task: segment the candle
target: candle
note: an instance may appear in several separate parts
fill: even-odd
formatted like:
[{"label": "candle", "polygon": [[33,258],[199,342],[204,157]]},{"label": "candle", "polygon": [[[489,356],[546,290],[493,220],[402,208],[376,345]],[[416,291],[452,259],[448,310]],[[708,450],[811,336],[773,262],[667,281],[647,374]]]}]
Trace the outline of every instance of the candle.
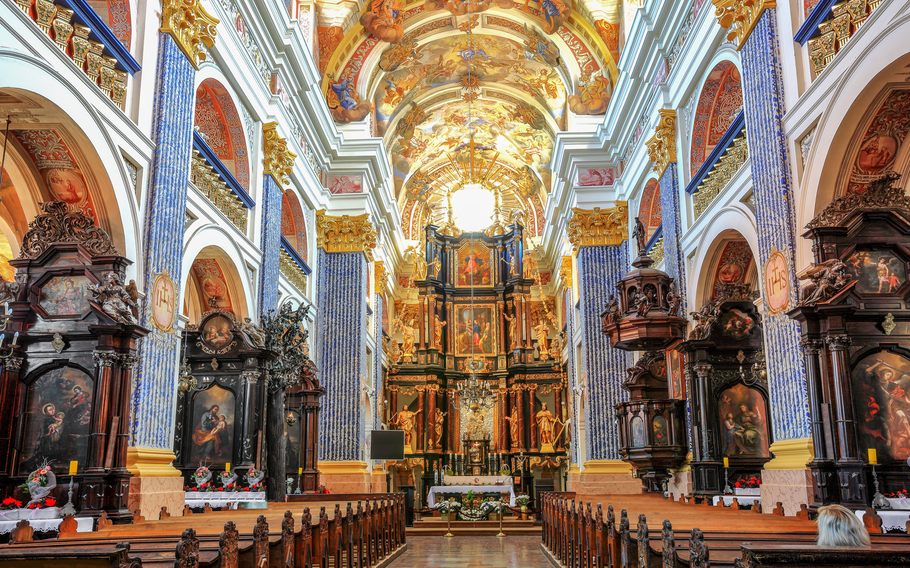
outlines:
[{"label": "candle", "polygon": [[723,463],[725,468],[729,467],[729,461],[727,457],[724,457],[723,459]]},{"label": "candle", "polygon": [[0,334],[0,346],[1,348],[5,340],[5,334]]},{"label": "candle", "polygon": [[229,473],[231,470],[231,463],[229,462],[227,462],[225,466],[225,471]]},{"label": "candle", "polygon": [[877,464],[877,450],[871,447],[868,451],[868,455],[869,463],[874,465]]},{"label": "candle", "polygon": [[303,468],[301,467],[299,468],[298,469],[298,475],[302,475]]},{"label": "candle", "polygon": [[77,474],[78,462],[76,461],[70,461],[69,466],[69,475],[75,475]]},{"label": "candle", "polygon": [[13,338],[12,346],[16,346],[18,341],[19,332],[16,332],[14,335],[14,340]]}]

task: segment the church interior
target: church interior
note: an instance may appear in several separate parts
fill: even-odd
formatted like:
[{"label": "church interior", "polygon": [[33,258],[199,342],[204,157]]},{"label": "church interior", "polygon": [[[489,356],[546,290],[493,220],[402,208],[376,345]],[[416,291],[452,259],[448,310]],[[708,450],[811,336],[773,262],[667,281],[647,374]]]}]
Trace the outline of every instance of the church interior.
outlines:
[{"label": "church interior", "polygon": [[[910,0],[2,0],[0,18],[0,565],[227,567],[521,566],[525,567],[910,566],[910,47]],[[856,539],[838,544],[825,533],[834,514]]]}]

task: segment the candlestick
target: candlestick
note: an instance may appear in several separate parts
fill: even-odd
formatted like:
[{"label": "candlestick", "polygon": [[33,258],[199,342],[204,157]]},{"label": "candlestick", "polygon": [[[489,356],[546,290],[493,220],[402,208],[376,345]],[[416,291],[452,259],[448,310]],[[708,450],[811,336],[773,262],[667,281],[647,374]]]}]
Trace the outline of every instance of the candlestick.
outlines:
[{"label": "candlestick", "polygon": [[301,467],[299,468],[298,469],[298,475],[301,475],[302,474],[303,468]]}]

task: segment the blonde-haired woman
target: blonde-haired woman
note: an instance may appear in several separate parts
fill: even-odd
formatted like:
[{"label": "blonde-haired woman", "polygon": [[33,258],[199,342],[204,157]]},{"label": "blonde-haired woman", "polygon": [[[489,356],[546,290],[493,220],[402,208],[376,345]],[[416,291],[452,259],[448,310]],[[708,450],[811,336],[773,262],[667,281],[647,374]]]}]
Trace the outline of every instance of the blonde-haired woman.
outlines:
[{"label": "blonde-haired woman", "polygon": [[868,532],[854,512],[840,505],[827,505],[819,508],[817,521],[818,529],[817,545],[825,547],[859,547],[871,545],[870,538]]}]

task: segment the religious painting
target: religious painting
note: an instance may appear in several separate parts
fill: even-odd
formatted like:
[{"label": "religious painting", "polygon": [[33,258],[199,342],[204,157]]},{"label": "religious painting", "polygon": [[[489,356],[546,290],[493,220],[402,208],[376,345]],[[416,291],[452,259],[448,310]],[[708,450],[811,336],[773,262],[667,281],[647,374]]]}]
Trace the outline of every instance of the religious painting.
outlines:
[{"label": "religious painting", "polygon": [[632,442],[632,447],[637,448],[645,446],[644,423],[642,417],[636,416],[631,419],[630,425]]},{"label": "religious painting", "polygon": [[670,389],[670,397],[676,399],[685,399],[686,395],[686,388],[684,375],[685,355],[671,347],[666,350],[667,375]]},{"label": "religious painting", "polygon": [[456,281],[456,286],[463,287],[491,287],[495,285],[495,269],[492,249],[480,242],[464,243],[454,254]]},{"label": "religious painting", "polygon": [[712,297],[716,296],[717,284],[730,284],[743,283],[753,260],[752,252],[747,241],[743,240],[732,240],[727,242],[721,252],[711,289],[715,290]]},{"label": "religious painting", "polygon": [[170,278],[166,270],[156,276],[152,294],[152,322],[159,329],[167,333],[171,332],[176,314],[176,292],[174,283]]},{"label": "religious painting", "polygon": [[584,187],[608,186],[614,184],[614,173],[612,168],[589,168],[583,169],[579,172],[579,181],[578,185]]},{"label": "religious painting", "polygon": [[196,393],[193,400],[193,421],[191,462],[196,462],[204,464],[217,464],[231,461],[233,446],[233,431],[235,412],[235,397],[232,392],[214,384],[209,389]]},{"label": "religious painting", "polygon": [[456,306],[457,321],[455,343],[455,354],[460,356],[467,355],[495,355],[496,343],[496,331],[495,310],[493,306],[489,305],[464,305]]},{"label": "religious painting", "polygon": [[852,370],[853,399],[862,455],[866,455],[869,448],[875,448],[880,456],[889,456],[893,459],[903,461],[910,457],[910,387],[910,359],[904,356],[888,352],[878,352],[863,358]]},{"label": "religious painting", "polygon": [[658,446],[664,446],[668,445],[668,427],[666,418],[660,415],[654,417],[652,421],[653,445]]},{"label": "religious painting", "polygon": [[86,296],[86,286],[93,283],[84,275],[63,276],[53,277],[44,284],[39,292],[38,303],[41,308],[51,316],[77,316],[85,313],[89,307],[88,300]]},{"label": "religious painting", "polygon": [[749,336],[755,328],[755,321],[751,315],[736,308],[732,308],[726,312],[721,316],[720,325],[724,335],[735,340],[741,340]]},{"label": "religious painting", "polygon": [[296,475],[300,466],[301,461],[300,456],[302,429],[303,424],[300,413],[295,410],[289,410],[287,414],[287,419],[286,436],[287,440],[286,453],[286,473],[289,475]]},{"label": "religious painting", "polygon": [[907,279],[906,263],[890,250],[874,250],[855,251],[848,259],[846,263],[850,272],[856,281],[855,289],[860,293],[869,294],[883,294],[894,293]]},{"label": "religious painting", "polygon": [[32,471],[46,462],[55,467],[58,474],[71,461],[78,461],[82,465],[86,462],[90,432],[94,384],[91,376],[73,367],[58,367],[39,376],[28,388],[25,394],[23,443],[21,449],[21,470]]},{"label": "religious painting", "polygon": [[192,265],[193,274],[202,292],[205,309],[217,308],[233,312],[231,296],[227,283],[225,275],[219,262],[213,258],[197,258]]},{"label": "religious painting", "polygon": [[208,319],[204,325],[202,331],[202,337],[204,341],[215,349],[219,349],[230,343],[233,338],[232,327],[232,323],[224,316],[218,315]]},{"label": "religious painting", "polygon": [[718,408],[722,435],[722,455],[730,457],[769,457],[769,431],[764,398],[759,391],[742,384],[738,384],[721,392]]},{"label": "religious painting", "polygon": [[70,205],[77,205],[83,203],[86,199],[86,188],[81,176],[71,169],[50,169],[45,172],[47,184],[55,196],[60,200],[65,202]]},{"label": "religious painting", "polygon": [[765,298],[769,313],[775,315],[785,310],[789,306],[790,288],[790,283],[788,263],[785,255],[773,246],[764,268]]},{"label": "religious painting", "polygon": [[357,175],[347,176],[330,176],[329,181],[329,189],[332,194],[345,194],[362,193],[362,176]]}]

